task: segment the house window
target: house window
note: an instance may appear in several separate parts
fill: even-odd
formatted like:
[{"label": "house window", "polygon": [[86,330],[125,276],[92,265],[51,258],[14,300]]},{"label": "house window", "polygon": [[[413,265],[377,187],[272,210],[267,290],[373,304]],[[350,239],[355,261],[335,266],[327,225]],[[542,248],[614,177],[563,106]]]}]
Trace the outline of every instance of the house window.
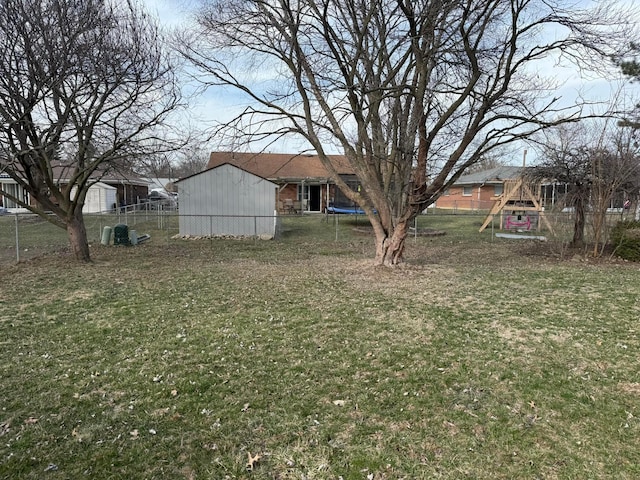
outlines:
[{"label": "house window", "polygon": [[472,196],[472,191],[473,187],[471,186],[463,186],[462,193],[463,196]]},{"label": "house window", "polygon": [[498,196],[503,194],[504,189],[504,185],[502,184],[498,184],[500,185],[494,185],[494,196]]},{"label": "house window", "polygon": [[[14,184],[9,183],[1,185],[0,190],[4,189],[8,194],[12,195],[17,198],[21,198],[25,203],[29,204],[29,197],[27,192],[20,185]],[[17,203],[11,200],[7,197],[3,197],[1,202],[5,208],[16,208],[21,207]]]}]

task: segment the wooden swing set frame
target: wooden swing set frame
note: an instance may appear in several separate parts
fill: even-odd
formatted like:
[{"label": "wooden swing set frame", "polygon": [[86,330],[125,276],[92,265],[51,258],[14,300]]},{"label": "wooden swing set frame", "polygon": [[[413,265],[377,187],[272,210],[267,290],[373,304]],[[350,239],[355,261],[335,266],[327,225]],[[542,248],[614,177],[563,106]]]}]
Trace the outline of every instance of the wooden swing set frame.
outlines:
[{"label": "wooden swing set frame", "polygon": [[[541,197],[533,193],[534,189],[539,193],[540,189],[540,185],[534,186],[526,183],[524,177],[520,177],[515,180],[505,180],[503,194],[497,199],[479,230],[481,233],[493,221],[494,217],[502,212],[506,208],[516,211],[536,211],[540,220],[539,227],[542,222],[550,232],[554,232],[551,226],[544,214],[544,210],[541,204]],[[503,229],[503,216],[500,214],[500,229]]]}]

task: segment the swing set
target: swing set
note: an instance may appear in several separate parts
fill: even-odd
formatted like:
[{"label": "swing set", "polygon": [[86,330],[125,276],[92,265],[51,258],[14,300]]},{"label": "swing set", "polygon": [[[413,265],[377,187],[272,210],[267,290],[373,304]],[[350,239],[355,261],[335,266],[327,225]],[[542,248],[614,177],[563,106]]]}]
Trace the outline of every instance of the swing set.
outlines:
[{"label": "swing set", "polygon": [[[524,177],[505,181],[503,194],[497,198],[479,231],[483,232],[498,214],[500,219],[500,230],[514,231],[519,232],[541,230],[541,222],[551,233],[553,229],[544,214],[544,210],[541,203],[540,188],[539,184],[535,186],[525,182]],[[538,191],[538,195],[533,194],[534,190]]]}]

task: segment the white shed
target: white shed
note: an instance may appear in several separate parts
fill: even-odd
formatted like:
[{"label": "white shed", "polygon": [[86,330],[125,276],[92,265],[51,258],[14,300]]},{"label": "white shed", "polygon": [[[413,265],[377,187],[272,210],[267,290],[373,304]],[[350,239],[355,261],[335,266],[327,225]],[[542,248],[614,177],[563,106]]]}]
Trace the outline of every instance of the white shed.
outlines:
[{"label": "white shed", "polygon": [[85,198],[85,202],[83,208],[83,213],[104,213],[112,211],[115,207],[116,204],[117,188],[101,182],[97,182],[89,187]]},{"label": "white shed", "polygon": [[177,181],[179,201],[179,227],[180,235],[210,236],[225,235],[242,237],[247,236],[257,236],[271,238],[275,236],[277,219],[276,212],[277,185],[265,179],[227,163]]}]

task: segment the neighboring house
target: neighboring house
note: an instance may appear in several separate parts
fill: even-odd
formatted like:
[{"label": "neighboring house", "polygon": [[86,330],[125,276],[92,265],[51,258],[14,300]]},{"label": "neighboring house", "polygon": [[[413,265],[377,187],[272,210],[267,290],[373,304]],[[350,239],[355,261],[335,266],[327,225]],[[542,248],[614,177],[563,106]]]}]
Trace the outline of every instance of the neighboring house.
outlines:
[{"label": "neighboring house", "polygon": [[277,185],[259,176],[230,164],[226,163],[176,181],[180,200],[179,221],[179,235],[202,236],[234,236],[238,237],[255,236],[270,238],[274,237],[276,232],[276,201],[278,189]]},{"label": "neighboring house", "polygon": [[[305,154],[242,153],[227,152],[212,152],[207,167],[209,169],[228,163],[272,182],[278,185],[277,205],[279,213],[300,212],[324,212],[329,205],[353,206],[340,191],[337,187],[317,155]],[[338,174],[352,188],[357,188],[358,184],[353,171],[344,156],[331,156],[334,161],[338,166]]]},{"label": "neighboring house", "polygon": [[[92,203],[96,202],[95,195],[100,195],[111,200],[106,210],[112,210],[119,206],[138,204],[148,196],[148,181],[133,174],[125,174],[118,172],[111,172],[103,175],[96,174],[95,185],[101,184],[104,186],[92,187],[86,196],[92,195]],[[35,200],[19,185],[4,172],[0,177],[0,190],[4,191],[20,198],[30,205],[36,205]],[[53,170],[57,185],[63,185],[69,181],[69,170],[63,166],[54,166]],[[26,211],[0,192],[0,205],[12,212],[21,212]],[[113,191],[96,193],[97,190],[109,188],[115,188],[115,200],[113,196]],[[84,213],[93,213],[94,206],[88,207],[85,201]]]},{"label": "neighboring house", "polygon": [[505,182],[517,180],[524,172],[523,167],[507,166],[498,167],[462,176],[448,189],[444,193],[436,202],[436,207],[448,209],[471,210],[487,210],[491,209],[495,202],[504,192]]}]

